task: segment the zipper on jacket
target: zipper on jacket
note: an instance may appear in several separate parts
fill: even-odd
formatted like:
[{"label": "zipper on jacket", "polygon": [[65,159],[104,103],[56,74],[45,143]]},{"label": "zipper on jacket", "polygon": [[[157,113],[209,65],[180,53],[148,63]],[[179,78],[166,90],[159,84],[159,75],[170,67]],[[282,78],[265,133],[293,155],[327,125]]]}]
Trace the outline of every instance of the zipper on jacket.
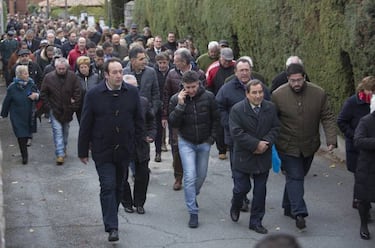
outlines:
[{"label": "zipper on jacket", "polygon": [[193,110],[194,116],[195,130],[196,140],[194,141],[198,142],[199,140],[198,127],[198,123],[197,119],[198,121],[197,115],[196,104],[195,100],[194,102],[192,97],[190,97],[190,99],[193,103]]}]

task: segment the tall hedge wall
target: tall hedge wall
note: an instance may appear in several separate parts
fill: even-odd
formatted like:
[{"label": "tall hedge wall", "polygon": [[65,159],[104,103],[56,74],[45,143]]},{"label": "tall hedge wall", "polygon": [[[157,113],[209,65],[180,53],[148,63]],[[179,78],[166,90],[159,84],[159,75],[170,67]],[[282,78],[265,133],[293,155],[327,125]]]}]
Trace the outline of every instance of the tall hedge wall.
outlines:
[{"label": "tall hedge wall", "polygon": [[154,35],[159,34],[166,36],[167,30],[175,31],[180,38],[190,35],[194,37],[197,46],[201,52],[206,52],[207,41],[214,40],[227,39],[238,55],[249,55],[254,59],[256,70],[262,73],[269,83],[276,74],[284,69],[286,59],[292,55],[298,55],[303,59],[307,72],[311,81],[318,84],[328,91],[334,110],[337,112],[346,98],[353,93],[357,84],[364,76],[375,75],[375,1],[370,0],[246,0],[136,0],[133,18],[140,25],[150,25]]}]

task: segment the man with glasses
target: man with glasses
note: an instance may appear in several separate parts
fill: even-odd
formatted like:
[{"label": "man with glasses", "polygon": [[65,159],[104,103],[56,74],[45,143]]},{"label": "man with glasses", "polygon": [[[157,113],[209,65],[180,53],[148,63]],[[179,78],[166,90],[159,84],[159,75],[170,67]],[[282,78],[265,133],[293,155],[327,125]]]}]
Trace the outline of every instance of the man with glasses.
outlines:
[{"label": "man with glasses", "polygon": [[[285,70],[281,72],[272,80],[270,90],[271,93],[279,87],[284,84],[288,82],[288,79],[286,74],[286,70],[290,64],[299,64],[303,65],[303,63],[301,59],[297,56],[290,56],[287,60],[285,65],[286,65]],[[311,81],[306,73],[305,77],[307,81]]]},{"label": "man with glasses", "polygon": [[281,86],[272,93],[272,100],[276,106],[281,125],[280,135],[276,143],[284,170],[285,170],[286,181],[282,206],[284,209],[284,215],[295,219],[297,228],[303,229],[307,226],[304,218],[308,216],[308,212],[304,198],[304,178],[307,174],[311,166],[315,152],[320,148],[320,140],[319,125],[321,121],[325,133],[328,150],[331,151],[337,146],[337,138],[335,122],[335,118],[329,107],[328,97],[324,90],[318,86],[305,80],[305,74],[304,67],[300,64],[290,64],[286,71],[288,83]]}]

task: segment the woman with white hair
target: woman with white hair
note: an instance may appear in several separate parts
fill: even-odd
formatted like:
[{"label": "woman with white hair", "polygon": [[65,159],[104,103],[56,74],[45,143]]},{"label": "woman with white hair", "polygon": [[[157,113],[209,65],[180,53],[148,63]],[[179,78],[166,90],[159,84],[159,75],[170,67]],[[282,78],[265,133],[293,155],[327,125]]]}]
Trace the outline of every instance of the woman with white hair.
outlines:
[{"label": "woman with white hair", "polygon": [[28,66],[24,65],[20,65],[16,67],[16,76],[7,89],[7,93],[2,105],[1,116],[6,118],[10,112],[10,119],[14,133],[17,138],[22,157],[22,163],[27,165],[28,161],[27,141],[36,131],[35,106],[34,102],[39,99],[39,92],[33,80],[29,77]]},{"label": "woman with white hair", "polygon": [[370,234],[367,226],[370,207],[370,203],[375,201],[375,129],[375,98],[372,94],[370,113],[361,119],[355,131],[354,138],[354,144],[358,149],[360,151],[357,163],[357,168],[355,174],[354,196],[358,201],[358,209],[361,223],[360,228],[360,237],[366,240],[370,239]]}]

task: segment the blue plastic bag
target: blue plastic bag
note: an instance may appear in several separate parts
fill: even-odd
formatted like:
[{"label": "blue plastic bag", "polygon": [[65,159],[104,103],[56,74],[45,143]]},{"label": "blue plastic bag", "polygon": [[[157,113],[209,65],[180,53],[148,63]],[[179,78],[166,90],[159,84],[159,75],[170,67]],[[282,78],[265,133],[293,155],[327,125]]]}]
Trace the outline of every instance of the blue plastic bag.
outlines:
[{"label": "blue plastic bag", "polygon": [[276,149],[275,145],[273,145],[272,148],[272,168],[275,173],[278,173],[280,170],[281,165],[281,161],[279,157],[279,155]]}]

